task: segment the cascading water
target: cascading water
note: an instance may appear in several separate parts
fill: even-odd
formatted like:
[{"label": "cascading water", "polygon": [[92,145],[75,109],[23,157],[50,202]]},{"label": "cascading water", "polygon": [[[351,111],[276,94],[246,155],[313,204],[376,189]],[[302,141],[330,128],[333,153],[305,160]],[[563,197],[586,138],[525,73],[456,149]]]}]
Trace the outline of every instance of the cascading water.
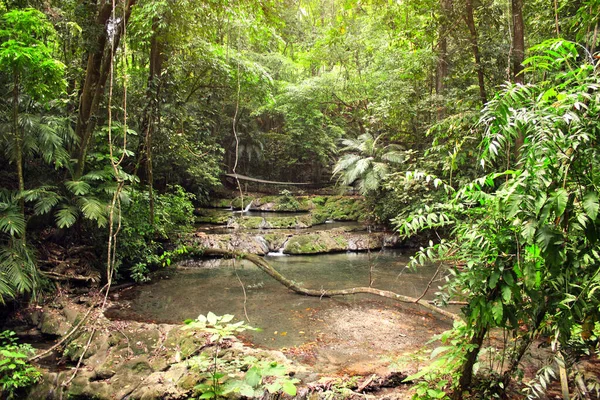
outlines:
[{"label": "cascading water", "polygon": [[281,245],[277,252],[268,252],[267,256],[276,257],[287,256],[287,254],[284,254],[284,251],[286,243],[290,240],[289,239],[288,237]]}]

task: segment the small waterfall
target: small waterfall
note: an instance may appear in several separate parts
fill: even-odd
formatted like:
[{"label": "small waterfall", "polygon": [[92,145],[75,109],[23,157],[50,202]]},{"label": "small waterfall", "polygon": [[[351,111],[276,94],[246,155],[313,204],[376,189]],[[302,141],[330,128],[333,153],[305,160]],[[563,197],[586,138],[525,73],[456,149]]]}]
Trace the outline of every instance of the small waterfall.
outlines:
[{"label": "small waterfall", "polygon": [[284,246],[283,246],[276,252],[271,252],[267,253],[267,256],[276,257],[285,256],[289,256],[286,254],[284,254]]},{"label": "small waterfall", "polygon": [[250,210],[251,206],[252,206],[253,200],[251,202],[245,206],[243,210],[238,211],[234,211],[234,213],[238,213],[242,215]]},{"label": "small waterfall", "polygon": [[267,256],[279,257],[282,256],[288,256],[288,254],[284,254],[285,244],[288,242],[289,238],[289,236],[282,244],[280,248],[275,252],[271,252],[267,253]]}]

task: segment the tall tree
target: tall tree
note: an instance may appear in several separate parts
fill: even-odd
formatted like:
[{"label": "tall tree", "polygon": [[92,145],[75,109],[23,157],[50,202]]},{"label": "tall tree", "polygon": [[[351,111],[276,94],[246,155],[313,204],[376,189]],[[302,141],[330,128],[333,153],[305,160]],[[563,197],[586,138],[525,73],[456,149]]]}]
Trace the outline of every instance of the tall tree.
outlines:
[{"label": "tall tree", "polygon": [[[450,27],[449,20],[450,20],[453,7],[453,0],[440,0],[440,21],[438,25],[437,61],[436,74],[436,93],[439,97],[443,96],[446,76],[448,75],[448,43],[447,39]],[[437,119],[440,120],[444,118],[445,114],[445,107],[439,105],[437,111]]]},{"label": "tall tree", "polygon": [[477,72],[480,98],[483,104],[487,103],[487,96],[485,87],[483,65],[482,66],[478,42],[478,36],[474,19],[473,0],[465,0],[465,19],[468,29],[469,29],[471,46]]},{"label": "tall tree", "polygon": [[96,126],[99,107],[104,97],[105,87],[109,75],[111,61],[114,57],[119,45],[122,34],[131,14],[132,8],[137,0],[127,0],[125,7],[115,21],[112,20],[113,2],[109,0],[102,0],[96,5],[97,11],[93,22],[96,34],[90,49],[88,50],[84,81],[81,89],[76,127],[76,133],[80,141],[75,156],[77,163],[74,178],[79,179],[83,174],[85,167],[85,161],[88,149]]},{"label": "tall tree", "polygon": [[[524,60],[525,47],[524,40],[524,25],[522,9],[523,9],[523,0],[511,0],[512,26],[513,26],[512,55],[512,72],[513,82],[517,84],[524,84],[523,69],[522,64]],[[515,150],[516,158],[519,159],[520,150],[524,142],[524,134],[520,131],[515,141]]]}]

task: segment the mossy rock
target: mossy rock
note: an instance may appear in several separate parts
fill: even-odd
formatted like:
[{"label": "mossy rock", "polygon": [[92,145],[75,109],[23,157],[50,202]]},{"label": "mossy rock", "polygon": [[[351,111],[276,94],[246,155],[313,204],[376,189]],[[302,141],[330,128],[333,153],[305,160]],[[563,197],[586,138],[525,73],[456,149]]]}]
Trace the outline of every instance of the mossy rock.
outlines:
[{"label": "mossy rock", "polygon": [[321,215],[326,215],[328,219],[339,221],[359,221],[364,219],[367,213],[365,201],[362,197],[338,196],[331,196],[325,201],[323,206],[317,207],[317,212]]},{"label": "mossy rock", "polygon": [[251,208],[252,210],[265,211],[291,212],[306,211],[312,210],[314,206],[310,198],[306,196],[299,197],[289,196],[264,196],[259,198],[254,199]]},{"label": "mossy rock", "polygon": [[[248,217],[235,218],[232,220],[234,225],[235,223],[239,228],[254,229],[259,229],[264,227],[264,219],[261,217],[252,216]],[[231,221],[228,226],[233,223]]]},{"label": "mossy rock", "polygon": [[334,236],[321,232],[320,234],[303,234],[294,236],[289,239],[284,249],[284,253],[289,254],[313,254],[343,251],[347,250],[347,242],[337,238],[339,237],[343,239],[343,236],[338,235]]},{"label": "mossy rock", "polygon": [[283,245],[287,239],[288,235],[284,233],[268,233],[270,234],[265,234],[263,237],[267,242],[269,246],[270,251],[278,251]]},{"label": "mossy rock", "polygon": [[323,224],[327,221],[328,217],[328,214],[321,209],[317,209],[312,211],[310,215],[311,219],[311,226],[313,226]]},{"label": "mossy rock", "polygon": [[228,221],[231,216],[231,213],[227,211],[221,210],[200,209],[196,209],[196,215],[197,213],[196,222],[198,223],[202,223],[220,225],[225,225]]},{"label": "mossy rock", "polygon": [[211,199],[210,203],[210,207],[217,208],[230,208],[232,205],[232,200],[234,199],[228,198],[223,198],[219,199]]}]

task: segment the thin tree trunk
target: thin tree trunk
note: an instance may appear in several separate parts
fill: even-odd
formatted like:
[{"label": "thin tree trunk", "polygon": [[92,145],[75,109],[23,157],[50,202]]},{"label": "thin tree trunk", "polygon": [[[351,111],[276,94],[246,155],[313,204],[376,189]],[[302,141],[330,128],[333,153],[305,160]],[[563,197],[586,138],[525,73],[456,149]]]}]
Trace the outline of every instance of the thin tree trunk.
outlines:
[{"label": "thin tree trunk", "polygon": [[[19,195],[19,204],[21,215],[25,221],[25,203],[23,195],[25,188],[24,182],[23,161],[23,133],[21,129],[19,129],[19,94],[20,76],[15,66],[13,77],[13,106],[12,108],[13,128],[15,144],[15,160],[17,171]],[[22,237],[23,241],[27,238],[24,230]]]},{"label": "thin tree trunk", "polygon": [[529,332],[526,337],[521,340],[516,350],[509,366],[503,374],[503,380],[505,387],[507,387],[512,376],[516,371],[522,359],[530,345],[534,339],[536,333],[543,321],[547,310],[545,304],[536,312],[535,316],[534,325],[530,328]]},{"label": "thin tree trunk", "polygon": [[478,36],[474,20],[474,12],[473,7],[472,0],[466,0],[465,7],[465,18],[470,34],[470,38],[472,50],[474,56],[476,69],[477,70],[479,89],[480,98],[484,106],[487,102],[487,97],[485,87],[483,66],[481,62],[479,49],[478,44]]},{"label": "thin tree trunk", "polygon": [[[511,10],[513,23],[512,61],[513,67],[513,82],[519,84],[524,84],[524,78],[522,73],[523,69],[522,64],[524,60],[524,51],[525,47],[524,42],[524,25],[522,12],[523,0],[512,0],[512,6]],[[520,156],[520,149],[524,142],[524,137],[520,131],[515,142],[515,154],[517,161]]]},{"label": "thin tree trunk", "polygon": [[[438,28],[438,57],[436,71],[436,81],[435,85],[436,93],[439,99],[444,94],[445,80],[448,73],[447,35],[449,30],[449,23],[448,23],[452,9],[452,0],[440,0],[441,10],[442,10],[441,21]],[[438,121],[443,119],[445,115],[445,108],[441,104],[437,109],[437,117]]]},{"label": "thin tree trunk", "polygon": [[149,195],[149,215],[150,223],[153,224],[154,220],[154,188],[153,175],[152,152],[152,138],[154,133],[159,112],[158,108],[161,84],[160,79],[163,60],[162,47],[158,31],[158,18],[155,18],[152,26],[153,33],[151,38],[149,71],[146,96],[148,102],[140,125],[141,131],[145,133],[144,139],[138,147],[138,165],[143,167],[139,172],[140,181],[147,181]]},{"label": "thin tree trunk", "polygon": [[256,255],[233,251],[217,249],[202,249],[196,254],[191,255],[213,256],[246,259],[254,264],[274,279],[296,293],[316,297],[329,297],[359,294],[371,294],[396,300],[401,302],[408,303],[417,304],[432,311],[454,320],[461,320],[461,318],[457,315],[442,309],[424,300],[398,294],[390,291],[382,290],[370,287],[357,287],[346,289],[335,289],[331,290],[321,289],[310,289],[302,287],[295,282],[287,278],[274,269],[268,262],[261,257]]}]

